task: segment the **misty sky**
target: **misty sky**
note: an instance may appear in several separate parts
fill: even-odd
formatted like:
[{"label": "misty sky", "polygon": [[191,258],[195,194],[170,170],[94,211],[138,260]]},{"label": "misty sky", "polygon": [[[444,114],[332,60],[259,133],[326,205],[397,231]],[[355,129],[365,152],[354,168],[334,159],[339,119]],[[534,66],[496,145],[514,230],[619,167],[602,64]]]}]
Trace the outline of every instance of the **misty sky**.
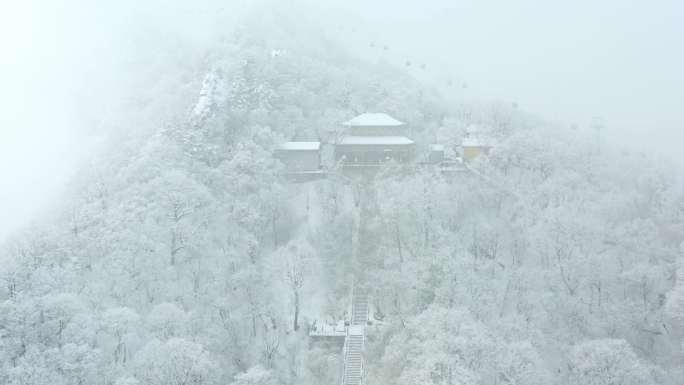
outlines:
[{"label": "misty sky", "polygon": [[401,64],[408,59],[415,63],[427,63],[427,77],[459,79],[468,84],[467,96],[518,102],[525,109],[562,123],[588,125],[594,116],[602,117],[613,140],[664,151],[671,156],[679,156],[684,127],[684,52],[681,48],[684,37],[684,3],[677,1],[584,0],[569,1],[518,0],[514,1],[382,0],[372,2],[358,1],[348,2],[349,20],[357,18],[365,28],[378,27],[367,36],[358,32],[357,45],[367,47],[369,41],[389,45],[387,53],[376,50],[376,55],[385,55]]},{"label": "misty sky", "polygon": [[[641,149],[663,153],[684,165],[684,154],[679,148],[684,141],[684,51],[681,47],[684,36],[684,3],[677,1],[582,0],[574,1],[525,0],[497,1],[418,0],[328,1],[301,0],[310,2],[311,16],[327,28],[327,35],[343,40],[351,50],[369,60],[384,59],[400,66],[407,60],[426,64],[426,70],[409,69],[426,82],[437,84],[450,79],[469,88],[457,88],[458,97],[496,99],[518,103],[524,109],[563,124],[588,125],[594,115],[604,117],[607,140]],[[98,123],[91,113],[83,120],[83,110],[99,112],[107,103],[115,103],[120,90],[115,86],[128,75],[118,65],[137,53],[125,44],[128,31],[145,27],[169,34],[189,34],[199,42],[210,31],[202,20],[216,14],[213,8],[232,13],[235,2],[173,2],[154,0],[147,2],[125,1],[97,4],[93,1],[39,2],[4,0],[0,6],[0,176],[0,239],[27,221],[54,198],[79,162],[85,160],[91,138],[84,139],[90,125]],[[370,43],[389,46],[387,51],[371,48]]]}]

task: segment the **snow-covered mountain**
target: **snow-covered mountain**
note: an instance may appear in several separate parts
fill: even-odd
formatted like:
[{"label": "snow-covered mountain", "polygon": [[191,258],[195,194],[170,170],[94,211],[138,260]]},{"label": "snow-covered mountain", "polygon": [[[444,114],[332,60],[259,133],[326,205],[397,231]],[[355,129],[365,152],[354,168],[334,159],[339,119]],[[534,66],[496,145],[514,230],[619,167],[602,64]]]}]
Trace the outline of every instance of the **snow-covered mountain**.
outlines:
[{"label": "snow-covered mountain", "polygon": [[[684,333],[684,285],[681,243],[684,238],[684,191],[676,171],[644,155],[618,152],[497,102],[452,104],[391,65],[363,63],[295,18],[275,11],[251,20],[200,56],[183,60],[182,52],[160,52],[161,60],[134,103],[121,108],[116,130],[100,157],[76,176],[52,218],[25,230],[3,245],[0,281],[0,384],[302,384],[339,383],[343,357],[338,346],[318,343],[309,338],[308,327],[319,317],[345,318],[352,282],[365,284],[376,319],[365,329],[365,384],[677,384],[684,372],[681,364]],[[367,111],[385,112],[410,125],[412,138],[420,145],[437,142],[454,151],[471,123],[490,127],[498,142],[488,155],[469,163],[467,172],[446,175],[434,167],[386,167],[373,177],[353,178],[333,173],[325,179],[295,185],[282,177],[282,164],[271,156],[276,145],[287,140],[316,140],[348,119]]]}]

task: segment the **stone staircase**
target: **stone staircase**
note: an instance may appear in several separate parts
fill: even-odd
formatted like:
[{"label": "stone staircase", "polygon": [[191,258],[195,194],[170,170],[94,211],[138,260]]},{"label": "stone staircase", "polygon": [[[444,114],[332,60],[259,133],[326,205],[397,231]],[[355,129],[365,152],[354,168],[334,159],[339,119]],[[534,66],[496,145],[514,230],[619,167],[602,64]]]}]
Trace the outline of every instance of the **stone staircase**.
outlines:
[{"label": "stone staircase", "polygon": [[365,339],[365,327],[368,320],[369,312],[368,296],[366,292],[355,287],[352,294],[351,316],[350,325],[348,328],[344,346],[344,365],[342,385],[362,385],[364,373],[364,363],[363,350]]},{"label": "stone staircase", "polygon": [[356,288],[353,292],[352,299],[351,325],[361,325],[365,326],[368,320],[369,310],[368,296],[366,292]]},{"label": "stone staircase", "polygon": [[363,326],[351,326],[345,341],[344,362],[344,369],[342,385],[361,385],[363,377],[363,347],[365,338],[364,333]]}]

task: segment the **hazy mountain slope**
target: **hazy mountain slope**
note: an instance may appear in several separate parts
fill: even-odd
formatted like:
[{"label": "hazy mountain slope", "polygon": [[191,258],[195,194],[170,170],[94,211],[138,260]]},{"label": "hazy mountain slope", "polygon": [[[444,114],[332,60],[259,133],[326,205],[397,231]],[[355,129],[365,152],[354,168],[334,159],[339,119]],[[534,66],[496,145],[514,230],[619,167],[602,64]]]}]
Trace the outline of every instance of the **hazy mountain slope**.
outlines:
[{"label": "hazy mountain slope", "polygon": [[[15,384],[230,384],[326,383],[338,381],[339,362],[334,349],[309,348],[306,313],[297,323],[295,297],[302,297],[302,309],[333,313],[346,306],[344,295],[352,273],[362,274],[371,282],[375,308],[385,315],[385,325],[369,337],[369,383],[556,384],[598,382],[608,373],[634,383],[674,384],[681,371],[682,326],[681,283],[675,275],[684,220],[684,195],[673,172],[644,157],[615,153],[587,141],[571,139],[573,133],[540,126],[537,120],[497,104],[448,106],[439,96],[394,69],[360,62],[286,15],[276,12],[263,14],[217,45],[206,57],[169,63],[140,102],[121,112],[122,134],[112,135],[109,148],[74,181],[56,218],[8,242],[3,249],[0,296],[0,382]],[[278,175],[281,165],[270,156],[275,144],[292,138],[315,139],[356,113],[382,110],[410,123],[418,142],[428,143],[437,138],[455,142],[469,122],[493,125],[501,142],[488,158],[472,165],[475,173],[447,178],[426,168],[406,174],[390,168],[372,183],[356,184],[334,177],[305,188],[288,185]],[[293,201],[303,193],[315,195],[317,226],[302,233],[295,231],[303,215]],[[352,230],[359,217],[360,267],[350,262]],[[351,194],[362,200],[358,206],[345,204]]]},{"label": "hazy mountain slope", "polygon": [[[191,382],[228,382],[237,373],[257,364],[276,369],[277,378],[285,379],[303,375],[291,368],[288,358],[297,345],[307,345],[303,334],[292,335],[289,293],[281,291],[285,277],[273,252],[276,226],[286,227],[288,218],[278,219],[284,223],[271,224],[288,206],[271,152],[273,144],[287,137],[316,137],[318,127],[332,126],[353,113],[368,109],[405,110],[402,119],[424,119],[407,115],[413,111],[434,109],[417,84],[356,62],[329,44],[323,54],[323,43],[313,38],[283,46],[273,37],[289,31],[251,25],[213,51],[205,63],[171,63],[158,69],[163,73],[140,84],[147,84],[137,103],[122,111],[115,123],[129,126],[111,136],[108,150],[75,180],[56,220],[31,229],[6,245],[3,271],[2,338],[2,379],[11,383],[103,383],[134,376],[142,383],[164,383],[185,365]],[[193,113],[205,75],[218,73],[217,95],[199,121]],[[287,51],[281,57],[272,56],[273,50]],[[161,54],[162,58],[179,55],[175,51]]]},{"label": "hazy mountain slope", "polygon": [[[378,181],[379,208],[372,238],[381,240],[376,248],[377,270],[371,271],[377,290],[378,305],[398,323],[377,341],[376,355],[385,357],[376,370],[380,382],[393,377],[400,383],[410,383],[432,374],[421,372],[421,367],[436,367],[438,381],[447,381],[455,373],[476,383],[530,383],[582,383],[615,380],[613,371],[623,373],[622,383],[675,383],[682,366],[672,359],[681,355],[681,325],[672,306],[665,306],[669,298],[677,298],[674,271],[682,256],[682,187],[672,170],[661,168],[645,157],[614,153],[555,130],[539,128],[530,130],[520,129],[502,140],[490,157],[475,166],[486,178],[445,179],[431,175],[406,176]],[[609,364],[601,360],[632,362],[638,356],[641,364]],[[455,323],[468,330],[461,333],[447,325]],[[624,165],[629,165],[630,177],[624,177]],[[599,371],[612,372],[601,377]]]}]

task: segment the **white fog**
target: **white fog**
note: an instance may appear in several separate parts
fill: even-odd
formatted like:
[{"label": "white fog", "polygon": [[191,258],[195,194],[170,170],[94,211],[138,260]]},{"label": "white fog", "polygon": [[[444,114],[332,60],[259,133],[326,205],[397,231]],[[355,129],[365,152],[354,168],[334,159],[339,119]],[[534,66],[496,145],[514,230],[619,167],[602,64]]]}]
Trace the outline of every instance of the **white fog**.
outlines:
[{"label": "white fog", "polygon": [[[684,95],[684,55],[677,48],[684,34],[684,5],[677,1],[585,1],[562,3],[536,0],[498,1],[392,1],[310,1],[307,19],[321,17],[330,37],[347,45],[354,53],[370,61],[387,60],[401,66],[409,59],[430,69],[411,73],[432,85],[449,81],[462,87],[452,93],[455,98],[481,98],[513,102],[538,115],[563,125],[591,126],[597,117],[603,121],[606,140],[635,150],[661,154],[684,166],[681,143],[684,139],[684,116],[681,105]],[[9,67],[1,73],[4,87],[0,92],[3,105],[0,151],[3,179],[14,182],[1,192],[2,211],[12,213],[0,221],[0,238],[7,236],[13,227],[27,223],[61,186],[75,165],[74,157],[63,155],[83,146],[84,131],[74,128],[94,125],[80,114],[94,91],[86,89],[94,82],[109,95],[96,97],[97,111],[117,101],[117,80],[127,77],[121,62],[140,54],[124,43],[133,28],[160,29],[177,36],[200,36],[209,32],[202,21],[211,20],[216,10],[229,14],[241,14],[249,2],[150,2],[122,1],[112,4],[83,1],[50,2],[10,1],[3,5],[2,24],[3,63]],[[36,107],[46,111],[50,124],[33,117]],[[387,52],[378,49],[382,44],[392,48]]]},{"label": "white fog", "polygon": [[0,384],[220,384],[224,385],[540,384],[680,384],[684,375],[684,110],[684,4],[678,1],[406,0],[241,0],[169,1],[7,0],[0,9]]}]

